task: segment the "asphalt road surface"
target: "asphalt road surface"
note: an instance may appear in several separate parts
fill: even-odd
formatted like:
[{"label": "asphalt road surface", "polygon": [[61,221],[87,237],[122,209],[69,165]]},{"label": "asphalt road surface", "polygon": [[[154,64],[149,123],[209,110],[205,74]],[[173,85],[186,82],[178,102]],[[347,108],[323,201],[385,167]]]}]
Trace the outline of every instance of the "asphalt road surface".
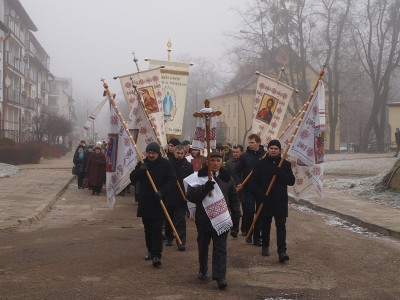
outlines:
[{"label": "asphalt road surface", "polygon": [[[156,269],[144,257],[146,253],[141,219],[136,217],[136,206],[132,193],[118,198],[114,210],[107,207],[104,194],[100,196],[92,196],[88,190],[78,190],[74,181],[44,218],[35,224],[0,231],[0,299],[204,299],[400,299],[400,241],[376,235],[348,225],[332,216],[314,212],[297,206],[290,206],[288,222],[288,254],[291,260],[283,264],[279,263],[275,247],[275,229],[271,234],[271,257],[261,257],[261,248],[246,244],[242,235],[237,239],[228,238],[227,290],[220,291],[213,280],[202,282],[197,279],[198,272],[196,230],[193,221],[188,219],[188,231],[187,252],[178,252],[176,246],[164,248],[161,268]],[[208,265],[211,271],[211,252]]]}]

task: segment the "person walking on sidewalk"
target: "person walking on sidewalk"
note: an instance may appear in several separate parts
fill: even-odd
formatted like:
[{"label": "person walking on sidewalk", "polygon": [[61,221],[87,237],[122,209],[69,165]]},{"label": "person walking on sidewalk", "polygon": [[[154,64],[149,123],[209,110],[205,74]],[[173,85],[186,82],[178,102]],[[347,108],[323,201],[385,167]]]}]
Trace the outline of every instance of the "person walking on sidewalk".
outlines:
[{"label": "person walking on sidewalk", "polygon": [[395,137],[395,139],[397,147],[396,152],[394,156],[394,157],[398,157],[398,156],[400,149],[400,132],[399,128],[396,128]]},{"label": "person walking on sidewalk", "polygon": [[[186,199],[182,195],[177,184],[180,184],[182,191],[184,191],[183,179],[187,177],[193,173],[193,169],[192,165],[185,157],[186,152],[183,145],[176,145],[174,151],[174,157],[169,160],[174,169],[178,181],[164,197],[167,205],[167,210],[173,222],[177,232],[183,244],[177,246],[179,251],[185,251],[186,247],[186,214],[187,206]],[[172,246],[174,237],[172,229],[169,222],[165,222],[166,246]]]},{"label": "person walking on sidewalk", "polygon": [[[236,167],[238,172],[241,176],[241,182],[243,182],[254,167],[256,162],[264,155],[265,151],[260,138],[257,134],[251,134],[248,138],[248,146],[245,153],[242,154],[238,162]],[[246,210],[245,208],[243,219],[245,226],[244,230],[243,235],[247,235],[247,233],[253,221],[255,212],[256,212],[260,204],[259,200],[254,197],[250,188],[246,184],[243,188],[243,194]],[[256,222],[253,232],[253,240],[251,236],[245,241],[250,244],[252,243],[257,246],[262,246],[260,231],[259,222]],[[237,187],[238,191],[242,190],[242,186],[240,183]]]},{"label": "person walking on sidewalk", "polygon": [[78,147],[78,151],[74,154],[73,162],[75,167],[77,171],[76,177],[77,175],[78,189],[82,189],[83,187],[83,181],[85,177],[86,174],[84,166],[84,146],[82,145]]},{"label": "person walking on sidewalk", "polygon": [[105,155],[101,150],[100,146],[96,146],[93,153],[89,156],[88,161],[86,168],[86,176],[88,179],[88,184],[92,190],[92,195],[99,195],[102,189],[104,182],[106,170],[106,159]]},{"label": "person walking on sidewalk", "polygon": [[[160,204],[162,197],[167,194],[176,183],[176,176],[172,166],[168,160],[161,157],[160,146],[155,142],[150,142],[146,148],[146,157],[143,164],[140,161],[130,175],[131,184],[135,184],[137,192],[138,204],[137,217],[141,217],[144,227],[146,247],[149,253],[145,256],[145,260],[152,260],[153,266],[157,267],[161,266],[162,248],[162,228],[164,217],[164,213]],[[149,172],[158,190],[159,191],[155,192],[147,175],[146,171]]]},{"label": "person walking on sidewalk", "polygon": [[[232,225],[232,219],[240,218],[240,212],[236,190],[236,186],[234,181],[226,170],[222,168],[222,155],[218,152],[212,152],[210,169],[213,174],[214,181],[208,180],[208,168],[204,168],[188,177],[184,180],[187,185],[187,194],[189,201],[195,204],[195,222],[197,229],[198,237],[197,235],[199,262],[199,270],[198,279],[203,281],[207,279],[208,263],[208,250],[211,238],[213,242],[212,261],[212,278],[217,281],[218,288],[222,290],[227,287],[226,276],[227,244],[227,238],[229,230]],[[211,192],[211,197],[208,193]]]},{"label": "person walking on sidewalk", "polygon": [[[249,185],[254,195],[259,201],[264,203],[260,218],[262,238],[262,256],[269,256],[270,228],[274,216],[277,236],[277,250],[279,258],[279,262],[284,262],[290,259],[286,252],[286,219],[288,216],[288,193],[287,186],[293,186],[295,182],[295,178],[292,171],[290,162],[285,159],[281,167],[278,167],[281,159],[281,143],[277,140],[271,140],[268,144],[267,153],[266,157],[256,163],[250,180]],[[265,194],[274,175],[276,175],[276,180],[267,198]]]}]

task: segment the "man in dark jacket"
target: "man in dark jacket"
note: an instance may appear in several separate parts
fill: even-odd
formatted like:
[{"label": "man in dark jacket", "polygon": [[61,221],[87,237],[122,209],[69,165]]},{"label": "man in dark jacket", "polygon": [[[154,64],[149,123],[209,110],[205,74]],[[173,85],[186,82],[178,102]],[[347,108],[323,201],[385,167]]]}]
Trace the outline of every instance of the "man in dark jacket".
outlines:
[{"label": "man in dark jacket", "polygon": [[[277,237],[277,250],[279,257],[279,262],[283,262],[289,260],[286,250],[286,219],[288,215],[288,196],[287,185],[293,186],[295,182],[295,178],[292,171],[290,161],[284,160],[282,166],[278,167],[281,160],[281,143],[277,140],[271,140],[268,145],[268,152],[265,158],[257,162],[250,180],[249,185],[253,192],[255,197],[264,203],[260,217],[262,236],[262,256],[269,256],[269,246],[272,217],[274,217],[275,221]],[[267,198],[265,194],[274,175],[276,175],[276,180]]]},{"label": "man in dark jacket", "polygon": [[[198,234],[197,238],[199,254],[199,271],[198,278],[203,281],[207,279],[208,263],[208,247],[212,238],[213,243],[212,264],[212,278],[217,281],[218,289],[225,289],[227,285],[226,281],[227,237],[229,229],[232,225],[231,218],[236,219],[240,217],[240,211],[237,196],[235,183],[227,171],[222,168],[222,155],[216,151],[211,154],[211,163],[210,168],[213,173],[213,181],[208,180],[208,171],[207,167],[185,179],[185,182],[189,184],[187,188],[187,194],[189,201],[196,204],[195,221]],[[224,197],[213,203],[209,196],[209,192],[213,193],[217,193],[213,186],[216,182]],[[222,218],[221,222],[212,222],[210,218],[216,219],[223,216],[227,216],[227,218]],[[193,179],[202,184],[195,184],[191,185],[190,179]],[[207,206],[208,214],[204,206],[211,203],[211,205]],[[231,216],[229,219],[229,212]]]},{"label": "man in dark jacket", "polygon": [[398,128],[397,127],[395,132],[394,136],[395,134],[395,139],[397,147],[396,152],[394,156],[395,157],[397,157],[399,153],[400,149],[400,129]]},{"label": "man in dark jacket", "polygon": [[[239,161],[240,157],[243,153],[243,146],[241,145],[235,145],[233,146],[232,157],[225,164],[224,168],[229,172],[231,176],[234,180],[236,185],[240,184],[241,182],[240,174],[238,174],[236,166],[238,161]],[[239,229],[239,224],[240,218],[237,223],[237,224],[234,223],[231,231],[231,235],[233,238],[237,238]],[[243,202],[243,191],[239,191],[238,194],[239,203],[240,203],[242,208],[243,214],[245,210],[245,206]],[[245,231],[244,227],[245,229],[244,223],[242,218],[241,231],[243,232]]]},{"label": "man in dark jacket", "polygon": [[[263,145],[261,145],[261,141],[260,137],[256,134],[251,134],[248,138],[248,146],[246,151],[240,158],[237,164],[236,168],[241,177],[241,181],[245,180],[247,176],[253,169],[257,161],[262,158],[265,153]],[[244,230],[243,235],[247,235],[247,233],[250,228],[253,221],[254,215],[259,206],[261,202],[256,199],[253,195],[250,188],[245,184],[243,187],[243,194],[246,210],[245,208],[243,219],[245,227]],[[252,243],[257,246],[262,246],[260,235],[259,221],[255,225],[253,232],[253,240],[251,236],[245,241],[251,244]],[[240,184],[237,186],[239,192],[242,188],[242,185]]]},{"label": "man in dark jacket", "polygon": [[[148,260],[152,259],[153,266],[157,267],[161,265],[162,241],[162,225],[164,218],[164,213],[160,204],[162,197],[168,193],[172,186],[176,184],[176,175],[169,161],[161,157],[160,146],[155,142],[150,142],[146,148],[146,157],[143,163],[139,162],[130,176],[131,182],[136,184],[138,203],[138,209],[137,216],[142,218],[145,234],[146,246],[148,250],[148,255],[144,258]],[[156,194],[145,171],[149,172],[158,190]]]},{"label": "man in dark jacket", "polygon": [[[169,160],[173,167],[178,181],[177,182],[164,197],[167,204],[167,210],[173,222],[177,232],[183,244],[177,246],[179,251],[185,251],[186,237],[186,212],[187,208],[186,197],[184,198],[182,194],[184,190],[183,179],[192,174],[193,172],[193,166],[185,157],[186,150],[183,145],[176,145],[174,151],[174,156]],[[165,233],[167,241],[166,246],[172,246],[174,237],[172,229],[168,221],[165,224]],[[179,182],[182,192],[179,190],[178,183]]]}]

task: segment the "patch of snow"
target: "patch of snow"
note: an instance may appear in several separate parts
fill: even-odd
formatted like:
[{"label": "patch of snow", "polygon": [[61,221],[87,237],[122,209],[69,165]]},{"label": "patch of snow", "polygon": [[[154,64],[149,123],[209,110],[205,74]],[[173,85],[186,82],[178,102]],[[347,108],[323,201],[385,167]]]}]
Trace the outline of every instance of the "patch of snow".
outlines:
[{"label": "patch of snow", "polygon": [[337,217],[330,217],[324,222],[327,224],[334,227],[339,228],[356,233],[367,236],[379,237],[383,235],[378,233],[372,232],[367,229],[356,225],[344,220]]},{"label": "patch of snow", "polygon": [[19,172],[19,168],[16,166],[3,163],[0,163],[0,178],[5,178],[14,176]]}]

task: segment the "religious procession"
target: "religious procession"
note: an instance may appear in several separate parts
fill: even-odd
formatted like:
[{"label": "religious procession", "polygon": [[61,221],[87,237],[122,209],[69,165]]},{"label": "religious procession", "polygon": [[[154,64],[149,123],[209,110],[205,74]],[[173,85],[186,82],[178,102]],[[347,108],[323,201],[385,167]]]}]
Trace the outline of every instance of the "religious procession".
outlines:
[{"label": "religious procession", "polygon": [[[295,116],[289,120],[285,117],[294,89],[279,80],[285,69],[283,67],[275,79],[260,73],[254,98],[253,131],[246,136],[247,145],[217,142],[217,119],[221,117],[222,112],[213,108],[209,100],[204,100],[204,106],[191,115],[196,126],[191,141],[182,139],[182,127],[185,108],[186,86],[189,74],[190,63],[150,60],[149,69],[141,72],[135,56],[137,73],[113,77],[120,80],[126,104],[124,109],[119,106],[105,79],[102,79],[105,97],[88,119],[83,129],[87,131],[108,99],[110,106],[110,130],[107,140],[94,145],[85,146],[85,139],[81,141],[75,152],[74,161],[79,189],[89,188],[93,195],[100,195],[104,182],[108,206],[113,207],[119,194],[134,193],[138,217],[142,218],[144,230],[144,242],[148,252],[142,255],[156,268],[162,267],[163,247],[176,245],[178,251],[186,251],[187,232],[186,227],[187,220],[194,220],[197,231],[198,263],[198,281],[215,280],[219,290],[227,289],[227,242],[228,236],[234,239],[244,238],[245,243],[260,247],[260,256],[276,255],[276,260],[283,264],[290,260],[287,247],[286,223],[288,215],[288,185],[297,196],[311,191],[321,195],[324,157],[325,107],[325,94],[322,79],[325,67],[322,68],[314,87],[307,100]],[[270,245],[271,224],[274,218],[276,229],[276,245]],[[208,254],[212,242],[212,263],[209,271]],[[125,121],[124,116],[128,108],[130,118]]]}]

